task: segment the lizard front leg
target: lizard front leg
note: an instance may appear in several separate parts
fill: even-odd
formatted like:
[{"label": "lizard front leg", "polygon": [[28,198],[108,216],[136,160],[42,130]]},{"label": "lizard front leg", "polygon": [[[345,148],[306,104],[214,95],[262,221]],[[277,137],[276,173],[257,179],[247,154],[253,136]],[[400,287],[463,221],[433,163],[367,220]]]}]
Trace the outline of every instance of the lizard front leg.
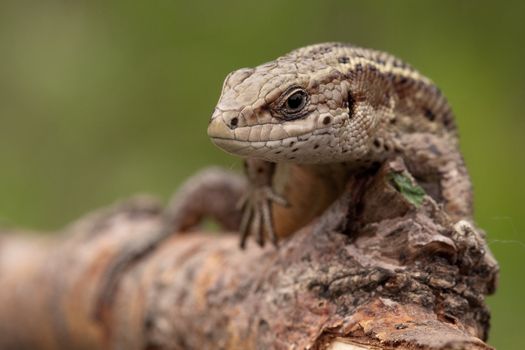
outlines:
[{"label": "lizard front leg", "polygon": [[241,248],[245,247],[247,238],[251,235],[255,236],[257,242],[260,246],[264,246],[267,236],[276,247],[278,240],[274,227],[272,208],[272,202],[282,206],[287,206],[287,200],[275,192],[273,186],[273,179],[276,167],[275,163],[257,159],[246,159],[244,162],[246,175],[248,179],[249,185],[248,190],[239,203],[242,213],[242,217],[240,227],[241,237],[240,244]]},{"label": "lizard front leg", "polygon": [[255,159],[246,159],[245,164],[245,169],[249,184],[248,190],[241,202],[243,216],[240,227],[241,235],[241,247],[245,246],[247,238],[251,235],[255,237],[258,244],[263,246],[268,238],[276,247],[279,240],[291,235],[317,217],[342,193],[349,173],[343,164],[313,165],[286,163],[276,163]]},{"label": "lizard front leg", "polygon": [[219,224],[224,230],[235,231],[239,229],[241,218],[241,213],[237,208],[237,204],[243,195],[248,189],[248,183],[245,177],[236,173],[216,167],[211,167],[201,171],[187,180],[179,189],[172,198],[165,211],[165,219],[167,230],[171,232],[184,232],[192,230],[200,224],[204,218],[210,218]]}]

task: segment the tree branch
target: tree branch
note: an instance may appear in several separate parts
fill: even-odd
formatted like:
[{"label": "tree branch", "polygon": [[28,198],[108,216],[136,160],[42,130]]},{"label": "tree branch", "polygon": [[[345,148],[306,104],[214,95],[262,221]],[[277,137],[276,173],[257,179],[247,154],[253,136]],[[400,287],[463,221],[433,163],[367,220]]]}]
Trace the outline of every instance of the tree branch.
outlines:
[{"label": "tree branch", "polygon": [[482,233],[465,220],[455,224],[430,197],[422,194],[419,202],[399,186],[400,178],[408,186],[418,187],[399,159],[384,165],[378,172],[351,179],[345,194],[321,217],[295,234],[277,250],[271,247],[261,249],[252,245],[244,251],[238,250],[238,236],[226,234],[216,235],[200,233],[174,235],[150,252],[129,263],[117,278],[117,289],[112,293],[103,290],[107,270],[129,240],[140,239],[163,229],[162,210],[160,205],[148,199],[137,199],[91,215],[74,224],[58,237],[51,239],[4,234],[0,244],[0,348],[85,349],[101,348],[126,349],[491,349],[485,343],[489,326],[489,314],[483,298],[495,290],[498,268],[485,243]]}]

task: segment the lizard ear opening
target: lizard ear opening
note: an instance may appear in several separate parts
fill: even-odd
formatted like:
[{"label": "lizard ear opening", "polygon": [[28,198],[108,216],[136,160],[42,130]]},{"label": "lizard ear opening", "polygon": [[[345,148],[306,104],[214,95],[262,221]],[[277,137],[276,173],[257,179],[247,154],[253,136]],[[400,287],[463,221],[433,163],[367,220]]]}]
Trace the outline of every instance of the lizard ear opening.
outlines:
[{"label": "lizard ear opening", "polygon": [[350,119],[353,117],[355,104],[355,100],[351,92],[348,92],[348,96],[347,98],[346,105],[348,109],[348,114]]}]

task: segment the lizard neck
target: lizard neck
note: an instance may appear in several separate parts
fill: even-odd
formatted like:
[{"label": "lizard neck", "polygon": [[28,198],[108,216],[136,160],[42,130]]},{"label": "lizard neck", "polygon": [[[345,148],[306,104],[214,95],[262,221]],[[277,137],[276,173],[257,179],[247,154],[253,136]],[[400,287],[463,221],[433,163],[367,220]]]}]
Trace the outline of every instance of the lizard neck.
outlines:
[{"label": "lizard neck", "polygon": [[289,206],[285,207],[278,205],[273,205],[272,209],[275,223],[275,230],[278,236],[283,237],[288,236],[311,221],[318,216],[342,194],[349,178],[353,173],[353,167],[344,163],[334,163],[321,165],[309,164],[277,163],[273,179],[274,190],[288,200]]}]

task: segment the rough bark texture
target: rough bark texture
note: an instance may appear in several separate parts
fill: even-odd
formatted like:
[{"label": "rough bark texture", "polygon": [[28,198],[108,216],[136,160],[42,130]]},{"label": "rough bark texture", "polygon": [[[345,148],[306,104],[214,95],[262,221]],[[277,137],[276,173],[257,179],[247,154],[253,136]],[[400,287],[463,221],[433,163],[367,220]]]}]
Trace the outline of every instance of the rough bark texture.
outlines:
[{"label": "rough bark texture", "polygon": [[483,298],[495,290],[498,268],[485,243],[482,233],[466,221],[452,222],[439,206],[427,195],[418,206],[394,183],[393,174],[412,180],[400,160],[384,165],[377,173],[361,176],[350,181],[346,193],[320,218],[295,234],[277,250],[271,247],[261,249],[252,244],[244,251],[239,250],[237,235],[196,233],[174,235],[150,252],[129,263],[118,277],[117,287],[111,294],[103,289],[108,267],[119,255],[125,242],[163,230],[162,209],[155,201],[141,199],[127,202],[83,219],[52,239],[4,234],[0,241],[0,349],[13,349],[334,349],[491,349],[485,343],[489,327],[489,314]]}]

